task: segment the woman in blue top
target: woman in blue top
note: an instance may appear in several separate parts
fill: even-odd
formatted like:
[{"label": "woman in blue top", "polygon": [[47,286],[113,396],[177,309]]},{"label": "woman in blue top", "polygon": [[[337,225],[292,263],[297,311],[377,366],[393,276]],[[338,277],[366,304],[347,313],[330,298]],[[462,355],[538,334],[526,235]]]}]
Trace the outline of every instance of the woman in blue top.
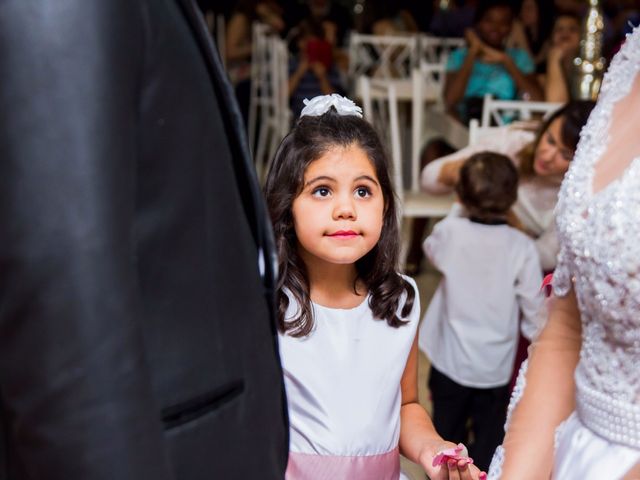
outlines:
[{"label": "woman in blue top", "polygon": [[[444,91],[444,100],[449,114],[466,124],[473,118],[481,118],[483,98],[486,93],[498,98],[509,100],[519,97],[529,100],[543,100],[543,92],[535,75],[535,66],[533,61],[525,50],[518,48],[505,48],[505,43],[511,31],[514,17],[514,12],[509,0],[488,0],[480,2],[476,11],[474,27],[466,32],[468,46],[453,51],[448,60]],[[411,241],[404,272],[412,276],[419,273],[421,260],[423,255],[421,247],[426,220],[418,218],[414,220],[411,236]],[[422,169],[432,161],[455,151],[444,139],[438,138],[429,142],[422,151],[421,158]]]},{"label": "woman in blue top", "polygon": [[448,62],[444,93],[446,105],[451,114],[460,119],[465,123],[474,116],[473,105],[476,101],[480,112],[482,98],[486,93],[502,99],[514,99],[519,96],[528,100],[543,100],[543,93],[534,74],[535,65],[526,51],[518,48],[505,48],[505,43],[512,28],[514,13],[508,0],[490,0],[479,4],[473,28],[466,31],[468,46],[451,52]]}]

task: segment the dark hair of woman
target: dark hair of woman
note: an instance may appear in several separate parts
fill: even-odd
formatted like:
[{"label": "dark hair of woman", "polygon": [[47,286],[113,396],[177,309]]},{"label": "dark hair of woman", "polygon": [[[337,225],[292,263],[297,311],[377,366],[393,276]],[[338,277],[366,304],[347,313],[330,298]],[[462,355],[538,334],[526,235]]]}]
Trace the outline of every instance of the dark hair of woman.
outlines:
[{"label": "dark hair of woman", "polygon": [[572,100],[559,109],[552,113],[544,122],[538,130],[535,140],[530,144],[523,148],[517,155],[520,161],[520,165],[519,172],[522,177],[530,177],[535,175],[533,165],[535,152],[542,137],[554,121],[560,117],[563,121],[560,134],[562,143],[567,147],[575,151],[578,142],[581,129],[585,125],[594,106],[595,102],[588,100]]},{"label": "dark hair of woman", "polygon": [[[525,27],[525,34],[530,47],[532,55],[536,57],[550,37],[554,22],[558,15],[556,9],[554,0],[535,0],[538,11],[538,19],[537,32],[534,32]],[[523,2],[521,2],[520,11]]]},{"label": "dark hair of woman", "polygon": [[[304,173],[310,164],[332,148],[356,145],[364,151],[375,169],[384,199],[384,217],[380,239],[374,248],[356,262],[357,279],[365,285],[369,292],[369,305],[376,319],[386,320],[391,327],[398,327],[406,323],[396,315],[402,296],[407,295],[399,317],[403,318],[409,315],[413,306],[415,293],[411,285],[397,273],[399,250],[399,233],[395,200],[388,168],[387,155],[376,132],[368,122],[353,115],[341,116],[332,108],[322,116],[303,116],[280,144],[267,177],[265,188],[266,201],[273,226],[278,256],[279,274],[276,296],[278,330],[296,337],[307,336],[313,329],[314,325],[308,276],[305,265],[298,252],[298,245],[291,209],[293,202],[303,189]],[[294,319],[284,320],[289,303],[286,289],[300,307]]]},{"label": "dark hair of woman", "polygon": [[474,154],[466,160],[461,169],[459,179],[456,185],[456,192],[471,217],[487,219],[505,215],[517,199],[518,191],[518,172],[512,161],[504,155],[487,151]]}]

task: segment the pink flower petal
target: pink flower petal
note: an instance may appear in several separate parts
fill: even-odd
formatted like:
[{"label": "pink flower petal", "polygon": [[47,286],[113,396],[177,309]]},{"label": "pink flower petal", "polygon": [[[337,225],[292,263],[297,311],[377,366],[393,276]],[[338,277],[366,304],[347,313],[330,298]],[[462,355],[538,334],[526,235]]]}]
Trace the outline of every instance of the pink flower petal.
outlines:
[{"label": "pink flower petal", "polygon": [[550,296],[552,291],[553,276],[552,272],[544,277],[541,287],[541,289],[547,297]]},{"label": "pink flower petal", "polygon": [[434,458],[432,462],[432,466],[436,467],[447,463],[450,459],[458,461],[463,459],[467,461],[467,465],[473,463],[473,459],[467,456],[461,455],[459,454],[464,450],[464,446],[459,445],[454,448],[446,449],[439,452]]}]

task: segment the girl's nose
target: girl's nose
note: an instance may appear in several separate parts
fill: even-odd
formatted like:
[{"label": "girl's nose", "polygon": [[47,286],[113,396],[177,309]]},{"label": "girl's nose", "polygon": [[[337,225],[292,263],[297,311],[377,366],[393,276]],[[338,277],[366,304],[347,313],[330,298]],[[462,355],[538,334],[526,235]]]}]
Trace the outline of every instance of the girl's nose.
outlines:
[{"label": "girl's nose", "polygon": [[335,205],[334,212],[334,219],[356,219],[356,214],[355,207],[353,203],[353,199],[342,199]]}]

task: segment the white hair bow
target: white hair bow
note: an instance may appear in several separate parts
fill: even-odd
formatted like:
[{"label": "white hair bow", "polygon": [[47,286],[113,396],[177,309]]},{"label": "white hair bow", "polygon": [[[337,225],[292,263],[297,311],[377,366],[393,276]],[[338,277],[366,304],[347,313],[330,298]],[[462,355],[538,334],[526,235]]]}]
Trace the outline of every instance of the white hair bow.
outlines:
[{"label": "white hair bow", "polygon": [[317,96],[309,100],[305,98],[303,102],[305,105],[301,112],[300,117],[306,116],[319,116],[325,113],[333,106],[339,115],[354,115],[362,119],[362,109],[351,100],[338,94],[334,94]]}]

